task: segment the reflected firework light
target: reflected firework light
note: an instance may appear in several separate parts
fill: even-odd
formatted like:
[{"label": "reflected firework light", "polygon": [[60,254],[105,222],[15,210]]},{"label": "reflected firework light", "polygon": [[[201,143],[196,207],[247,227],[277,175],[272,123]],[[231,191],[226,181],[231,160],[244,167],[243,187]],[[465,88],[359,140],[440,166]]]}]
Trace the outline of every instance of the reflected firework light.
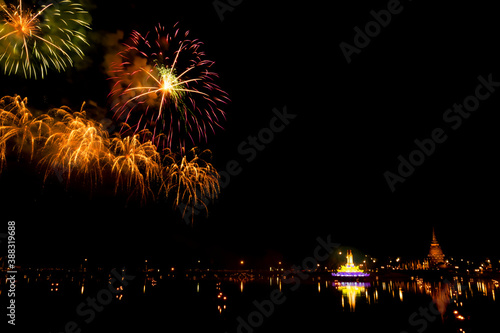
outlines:
[{"label": "reflected firework light", "polygon": [[188,144],[195,144],[207,140],[208,132],[215,132],[225,118],[225,114],[220,107],[230,101],[227,95],[215,82],[219,76],[212,71],[213,61],[206,60],[202,47],[202,43],[197,40],[187,39],[189,32],[182,33],[176,23],[172,33],[159,25],[154,32],[143,35],[136,31],[131,34],[130,41],[125,44],[125,49],[117,55],[122,61],[113,65],[110,71],[114,83],[110,97],[116,119],[122,119],[129,125],[122,127],[121,134],[137,133],[146,128],[153,134],[151,140],[160,148],[178,149],[182,152]]},{"label": "reflected firework light", "polygon": [[23,75],[27,78],[44,78],[50,68],[55,69],[60,72],[73,65],[73,56],[83,58],[84,54],[82,50],[83,45],[88,45],[86,34],[90,27],[91,18],[89,14],[80,3],[67,0],[62,0],[53,4],[43,5],[36,11],[32,10],[28,5],[19,0],[18,5],[6,5],[3,1],[0,5],[0,62],[4,68],[4,73],[8,75],[15,74]]}]

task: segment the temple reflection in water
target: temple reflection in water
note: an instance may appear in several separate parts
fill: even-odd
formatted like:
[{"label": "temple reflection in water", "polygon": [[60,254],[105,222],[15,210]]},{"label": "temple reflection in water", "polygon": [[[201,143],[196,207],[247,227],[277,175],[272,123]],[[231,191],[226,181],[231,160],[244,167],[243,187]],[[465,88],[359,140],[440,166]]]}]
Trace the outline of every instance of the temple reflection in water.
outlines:
[{"label": "temple reflection in water", "polygon": [[[498,296],[500,273],[500,261],[495,257],[469,258],[445,256],[433,229],[429,253],[424,253],[417,259],[407,259],[399,257],[377,258],[357,252],[358,266],[354,260],[352,251],[346,249],[346,257],[342,256],[343,251],[335,252],[335,261],[321,265],[317,264],[317,269],[303,270],[288,266],[277,260],[265,269],[238,268],[234,269],[192,268],[184,269],[170,266],[156,267],[145,259],[143,268],[130,273],[139,277],[126,289],[114,285],[112,303],[133,307],[137,303],[137,311],[150,302],[161,308],[166,300],[179,304],[203,304],[203,314],[210,313],[220,322],[228,322],[230,327],[235,321],[234,316],[244,316],[247,308],[253,306],[255,300],[260,304],[269,304],[270,295],[283,294],[287,301],[308,304],[308,310],[315,304],[320,304],[318,311],[328,309],[328,315],[334,313],[345,318],[364,316],[374,319],[373,313],[390,316],[389,309],[402,317],[400,324],[408,331],[417,331],[425,326],[405,327],[409,322],[424,323],[419,310],[424,308],[433,322],[438,323],[438,328],[457,328],[456,332],[470,332],[470,325],[484,322],[485,318],[494,318],[499,309]],[[101,289],[110,290],[114,276],[128,274],[125,268],[112,270],[99,268],[89,269],[86,258],[76,269],[49,268],[20,269],[18,284],[21,289],[38,291],[56,304],[62,296],[72,298],[74,304],[79,304],[81,300],[98,295]],[[7,282],[5,278],[0,280],[0,293]],[[256,312],[251,307],[250,314]],[[490,313],[489,317],[482,313]]]},{"label": "temple reflection in water", "polygon": [[365,297],[369,302],[369,297],[368,293],[367,288],[372,285],[368,282],[341,282],[335,281],[332,285],[342,292],[341,300],[342,308],[346,307],[345,301],[347,298],[348,305],[350,310],[353,311],[355,310],[356,302],[357,297]]}]

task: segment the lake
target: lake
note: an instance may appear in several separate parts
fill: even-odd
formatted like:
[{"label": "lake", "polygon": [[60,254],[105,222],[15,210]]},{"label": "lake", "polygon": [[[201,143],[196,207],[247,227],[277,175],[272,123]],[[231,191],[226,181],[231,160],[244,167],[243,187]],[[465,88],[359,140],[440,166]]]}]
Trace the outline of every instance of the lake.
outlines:
[{"label": "lake", "polygon": [[[477,278],[456,276],[424,278],[414,275],[396,278],[372,277],[364,281],[344,281],[327,274],[310,276],[303,279],[284,279],[280,276],[245,272],[204,273],[151,272],[147,274],[141,272],[132,278],[125,272],[85,274],[60,271],[21,275],[16,290],[16,328],[22,331],[51,332],[229,332],[358,332],[377,331],[402,333],[425,332],[480,332],[491,331],[491,326],[496,324],[500,310],[498,281],[491,278]],[[5,285],[2,285],[2,296],[5,296]]]}]

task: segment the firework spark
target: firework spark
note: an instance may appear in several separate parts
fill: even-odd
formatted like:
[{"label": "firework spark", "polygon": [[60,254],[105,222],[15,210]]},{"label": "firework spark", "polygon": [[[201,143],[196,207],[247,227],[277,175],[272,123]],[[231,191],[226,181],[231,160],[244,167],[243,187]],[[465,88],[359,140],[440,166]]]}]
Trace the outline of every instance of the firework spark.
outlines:
[{"label": "firework spark", "polygon": [[175,209],[183,205],[182,211],[183,217],[188,209],[204,208],[208,213],[207,202],[216,198],[219,192],[219,176],[215,168],[208,161],[211,153],[208,149],[200,153],[197,148],[193,148],[187,154],[173,153],[167,148],[161,155],[151,140],[143,142],[140,137],[150,137],[151,133],[138,133],[132,136],[109,138],[108,132],[104,130],[101,124],[87,118],[84,107],[77,113],[66,107],[51,110],[46,114],[34,117],[27,107],[27,100],[18,96],[12,97],[0,98],[0,173],[10,151],[17,151],[18,155],[29,154],[29,161],[38,160],[37,165],[43,169],[44,182],[53,174],[57,174],[68,184],[77,182],[91,188],[111,183],[116,194],[119,189],[129,193],[128,200],[136,195],[143,201],[150,196],[161,196],[173,199]]},{"label": "firework spark", "polygon": [[67,0],[62,0],[56,3],[44,6],[40,10],[35,11],[23,5],[23,0],[19,0],[18,6],[12,5],[0,4],[0,13],[2,17],[0,21],[0,61],[3,65],[5,74],[22,74],[27,78],[43,78],[50,67],[60,72],[73,64],[72,56],[84,57],[80,45],[87,44],[86,37],[86,30],[90,29],[90,17],[80,4]]},{"label": "firework spark", "polygon": [[115,193],[119,186],[132,192],[138,193],[143,200],[150,191],[151,193],[150,184],[159,179],[161,167],[160,160],[160,155],[157,151],[155,145],[150,141],[143,143],[139,140],[139,134],[123,138],[117,137],[112,139],[110,150],[112,154],[110,163],[112,172],[116,178]]},{"label": "firework spark", "polygon": [[54,114],[53,121],[51,125],[51,133],[45,143],[44,150],[45,154],[40,163],[48,165],[45,180],[51,172],[57,170],[67,175],[68,183],[73,175],[82,175],[86,178],[90,178],[90,184],[99,183],[102,181],[102,171],[109,159],[109,139],[106,131],[102,128],[101,124],[87,119],[85,112],[77,112],[73,113],[67,108],[51,110]]},{"label": "firework spark", "polygon": [[178,148],[181,152],[186,146],[186,142],[194,144],[203,140],[206,141],[208,132],[214,132],[216,127],[220,127],[225,114],[220,107],[229,101],[226,93],[215,84],[218,75],[211,70],[214,61],[204,59],[205,55],[201,49],[203,44],[197,40],[187,39],[189,32],[182,34],[176,24],[173,33],[169,33],[161,26],[156,28],[156,34],[149,33],[144,36],[134,30],[130,42],[125,44],[125,49],[118,54],[123,62],[113,65],[111,72],[115,82],[110,96],[112,100],[116,118],[123,119],[129,126],[122,127],[122,133],[136,133],[147,128],[152,134],[152,141],[160,148]]},{"label": "firework spark", "polygon": [[196,207],[203,207],[208,213],[208,208],[206,204],[208,201],[217,198],[220,189],[219,184],[219,175],[214,167],[200,156],[211,153],[207,149],[200,154],[197,154],[197,149],[193,148],[188,154],[182,156],[179,154],[167,154],[165,158],[166,162],[163,172],[163,188],[167,197],[173,194],[174,200],[174,207],[179,207],[179,205],[184,204],[183,213],[183,217],[188,208],[193,212]]},{"label": "firework spark", "polygon": [[35,151],[36,144],[45,138],[49,131],[45,115],[35,118],[26,106],[27,102],[27,98],[22,99],[20,96],[13,97],[4,97],[0,99],[0,171],[6,159],[7,150],[9,149],[9,142],[14,142],[13,149],[18,151],[18,155],[28,149],[31,160]]},{"label": "firework spark", "polygon": [[110,139],[100,123],[88,119],[83,109],[79,112],[74,112],[66,107],[51,110],[46,114],[34,118],[26,106],[27,100],[17,96],[0,98],[0,154],[2,165],[8,151],[9,143],[13,141],[20,155],[29,147],[32,159],[36,149],[40,160],[39,164],[46,168],[44,179],[46,180],[52,173],[59,172],[66,175],[68,184],[72,177],[83,176],[90,179],[92,185],[103,181],[103,175],[107,173],[116,177],[116,191],[120,185],[132,190],[140,188],[143,194],[151,181],[158,178],[160,169],[159,154],[151,142],[141,143],[137,136],[123,138],[117,137]]}]

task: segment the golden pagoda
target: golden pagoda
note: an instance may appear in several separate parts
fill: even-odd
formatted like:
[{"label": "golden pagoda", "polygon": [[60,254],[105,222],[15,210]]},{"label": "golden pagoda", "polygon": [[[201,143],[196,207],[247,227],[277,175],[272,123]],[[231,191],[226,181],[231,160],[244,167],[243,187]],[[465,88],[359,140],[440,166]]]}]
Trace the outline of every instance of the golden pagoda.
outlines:
[{"label": "golden pagoda", "polygon": [[342,265],[337,271],[336,273],[332,273],[333,276],[352,277],[360,277],[369,276],[369,273],[366,273],[353,263],[353,259],[352,252],[351,250],[347,250],[347,260],[346,265]]},{"label": "golden pagoda", "polygon": [[445,258],[445,256],[437,240],[434,229],[433,227],[433,237],[432,239],[428,257],[429,259],[429,263],[431,267],[435,267],[441,264],[445,263],[444,256]]}]

